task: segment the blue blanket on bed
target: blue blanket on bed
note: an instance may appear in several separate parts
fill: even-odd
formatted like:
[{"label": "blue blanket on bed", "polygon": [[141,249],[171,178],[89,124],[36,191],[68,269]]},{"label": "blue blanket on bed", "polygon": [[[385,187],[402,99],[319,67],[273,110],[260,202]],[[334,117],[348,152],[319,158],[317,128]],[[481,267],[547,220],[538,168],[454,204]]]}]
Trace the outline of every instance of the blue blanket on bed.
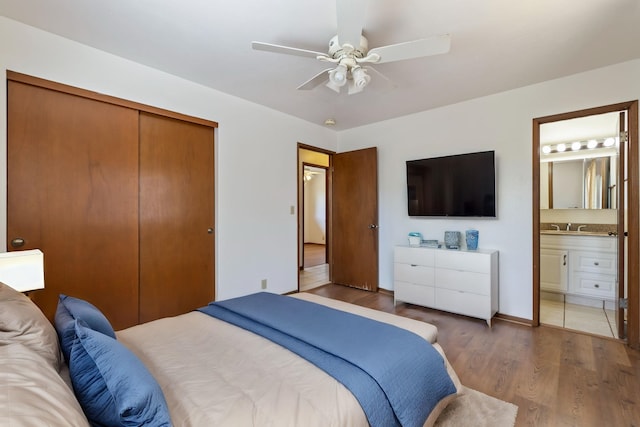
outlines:
[{"label": "blue blanket on bed", "polygon": [[440,400],[456,391],[445,367],[443,359],[430,343],[410,332],[394,326],[310,302],[284,296],[263,292],[229,300],[211,303],[200,311],[260,335],[284,347],[306,359],[335,378],[351,391],[361,405],[371,426],[422,426],[432,410]]}]

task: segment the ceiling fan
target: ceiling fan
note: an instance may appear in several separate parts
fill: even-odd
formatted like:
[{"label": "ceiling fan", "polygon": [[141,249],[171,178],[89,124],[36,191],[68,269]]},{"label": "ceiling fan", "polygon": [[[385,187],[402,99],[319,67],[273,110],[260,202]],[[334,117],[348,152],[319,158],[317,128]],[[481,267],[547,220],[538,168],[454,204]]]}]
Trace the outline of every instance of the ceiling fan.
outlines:
[{"label": "ceiling fan", "polygon": [[450,48],[450,34],[445,34],[427,38],[369,49],[367,40],[362,34],[366,7],[368,0],[336,0],[337,16],[337,33],[329,42],[328,53],[324,53],[291,47],[252,41],[252,49],[313,58],[325,62],[335,64],[319,73],[298,87],[299,90],[310,90],[324,83],[331,89],[339,93],[343,87],[347,86],[348,94],[360,93],[367,85],[371,78],[367,71],[372,71],[379,75],[383,75],[366,64],[381,64],[446,53]]}]

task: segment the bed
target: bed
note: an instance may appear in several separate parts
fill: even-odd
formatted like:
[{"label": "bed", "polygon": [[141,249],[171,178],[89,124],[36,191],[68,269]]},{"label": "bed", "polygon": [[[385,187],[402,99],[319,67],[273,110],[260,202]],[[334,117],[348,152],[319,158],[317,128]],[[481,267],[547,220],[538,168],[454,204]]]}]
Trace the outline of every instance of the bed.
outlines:
[{"label": "bed", "polygon": [[[362,397],[363,390],[352,388],[354,370],[338,381],[323,364],[326,354],[307,360],[296,346],[288,349],[272,337],[264,337],[244,326],[238,326],[207,313],[207,308],[174,317],[161,319],[115,332],[98,308],[83,300],[62,295],[53,327],[30,299],[0,283],[0,425],[25,426],[147,425],[152,426],[352,426],[385,425],[373,412],[378,411]],[[252,303],[259,305],[290,304],[310,312],[309,319],[328,324],[318,314],[327,310],[365,322],[372,322],[373,331],[395,329],[420,341],[418,348],[432,348],[440,365],[423,377],[442,378],[432,388],[437,390],[435,403],[430,402],[426,418],[406,418],[396,406],[406,404],[409,413],[422,406],[410,403],[414,394],[422,393],[410,377],[421,377],[421,362],[414,360],[416,351],[399,351],[403,363],[390,362],[374,380],[389,397],[398,425],[433,425],[441,411],[462,392],[463,388],[437,342],[437,330],[433,325],[311,294],[302,293],[286,296],[257,294]],[[390,354],[389,345],[370,351],[377,357],[368,357],[355,371],[375,371]],[[230,311],[235,299],[226,306],[215,303],[215,310]],[[305,320],[296,321],[294,327],[306,329]],[[340,354],[338,358],[342,364],[352,356]],[[348,335],[357,343],[359,334]],[[311,347],[317,347],[314,334]],[[286,311],[275,307],[276,314]],[[395,392],[400,398],[393,402]],[[248,306],[251,313],[256,306]]]}]

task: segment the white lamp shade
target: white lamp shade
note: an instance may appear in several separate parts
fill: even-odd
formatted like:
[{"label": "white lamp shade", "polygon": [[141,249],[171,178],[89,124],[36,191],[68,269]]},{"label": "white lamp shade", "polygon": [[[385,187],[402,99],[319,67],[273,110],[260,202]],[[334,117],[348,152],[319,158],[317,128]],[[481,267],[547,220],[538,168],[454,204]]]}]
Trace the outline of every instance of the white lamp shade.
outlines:
[{"label": "white lamp shade", "polygon": [[43,254],[38,248],[33,250],[17,251],[0,253],[0,282],[1,282],[20,292],[25,292],[44,288],[44,277]]}]

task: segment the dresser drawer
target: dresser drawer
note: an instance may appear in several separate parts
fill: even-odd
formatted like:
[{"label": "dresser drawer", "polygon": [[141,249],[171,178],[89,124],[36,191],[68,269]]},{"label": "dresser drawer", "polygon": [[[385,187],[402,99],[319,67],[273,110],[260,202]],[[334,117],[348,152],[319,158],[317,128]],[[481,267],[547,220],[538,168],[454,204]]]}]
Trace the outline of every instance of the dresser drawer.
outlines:
[{"label": "dresser drawer", "polygon": [[428,307],[483,319],[491,326],[491,318],[498,310],[498,251],[483,249],[475,251],[451,250],[435,248],[412,247],[407,245],[394,247],[394,300]]},{"label": "dresser drawer", "polygon": [[396,263],[394,266],[394,278],[399,281],[424,285],[434,285],[434,268],[418,265]]},{"label": "dresser drawer", "polygon": [[491,308],[491,301],[489,296],[479,295],[465,292],[436,288],[436,308],[442,310],[484,319],[489,319],[492,317]]},{"label": "dresser drawer", "polygon": [[430,286],[425,286],[399,281],[394,281],[394,297],[396,301],[401,301],[415,304],[434,308],[435,298],[434,288]]},{"label": "dresser drawer", "polygon": [[580,294],[604,298],[613,299],[615,298],[615,291],[616,281],[614,275],[604,275],[580,272],[573,275],[573,283],[574,287],[572,290]]},{"label": "dresser drawer", "polygon": [[576,251],[571,253],[571,267],[574,271],[578,270],[580,271],[597,273],[602,274],[616,274],[617,269],[616,256],[613,254]]},{"label": "dresser drawer", "polygon": [[491,261],[490,256],[484,254],[473,252],[466,252],[450,250],[439,250],[435,256],[435,262],[438,267],[456,270],[461,270],[489,274],[491,271]]},{"label": "dresser drawer", "polygon": [[435,268],[435,285],[439,288],[443,288],[451,290],[469,292],[477,294],[490,296],[491,292],[491,280],[489,274],[479,273],[471,271],[463,271],[439,268]]},{"label": "dresser drawer", "polygon": [[434,266],[434,250],[428,248],[410,247],[396,247],[394,251],[394,263],[400,263],[427,266]]}]

